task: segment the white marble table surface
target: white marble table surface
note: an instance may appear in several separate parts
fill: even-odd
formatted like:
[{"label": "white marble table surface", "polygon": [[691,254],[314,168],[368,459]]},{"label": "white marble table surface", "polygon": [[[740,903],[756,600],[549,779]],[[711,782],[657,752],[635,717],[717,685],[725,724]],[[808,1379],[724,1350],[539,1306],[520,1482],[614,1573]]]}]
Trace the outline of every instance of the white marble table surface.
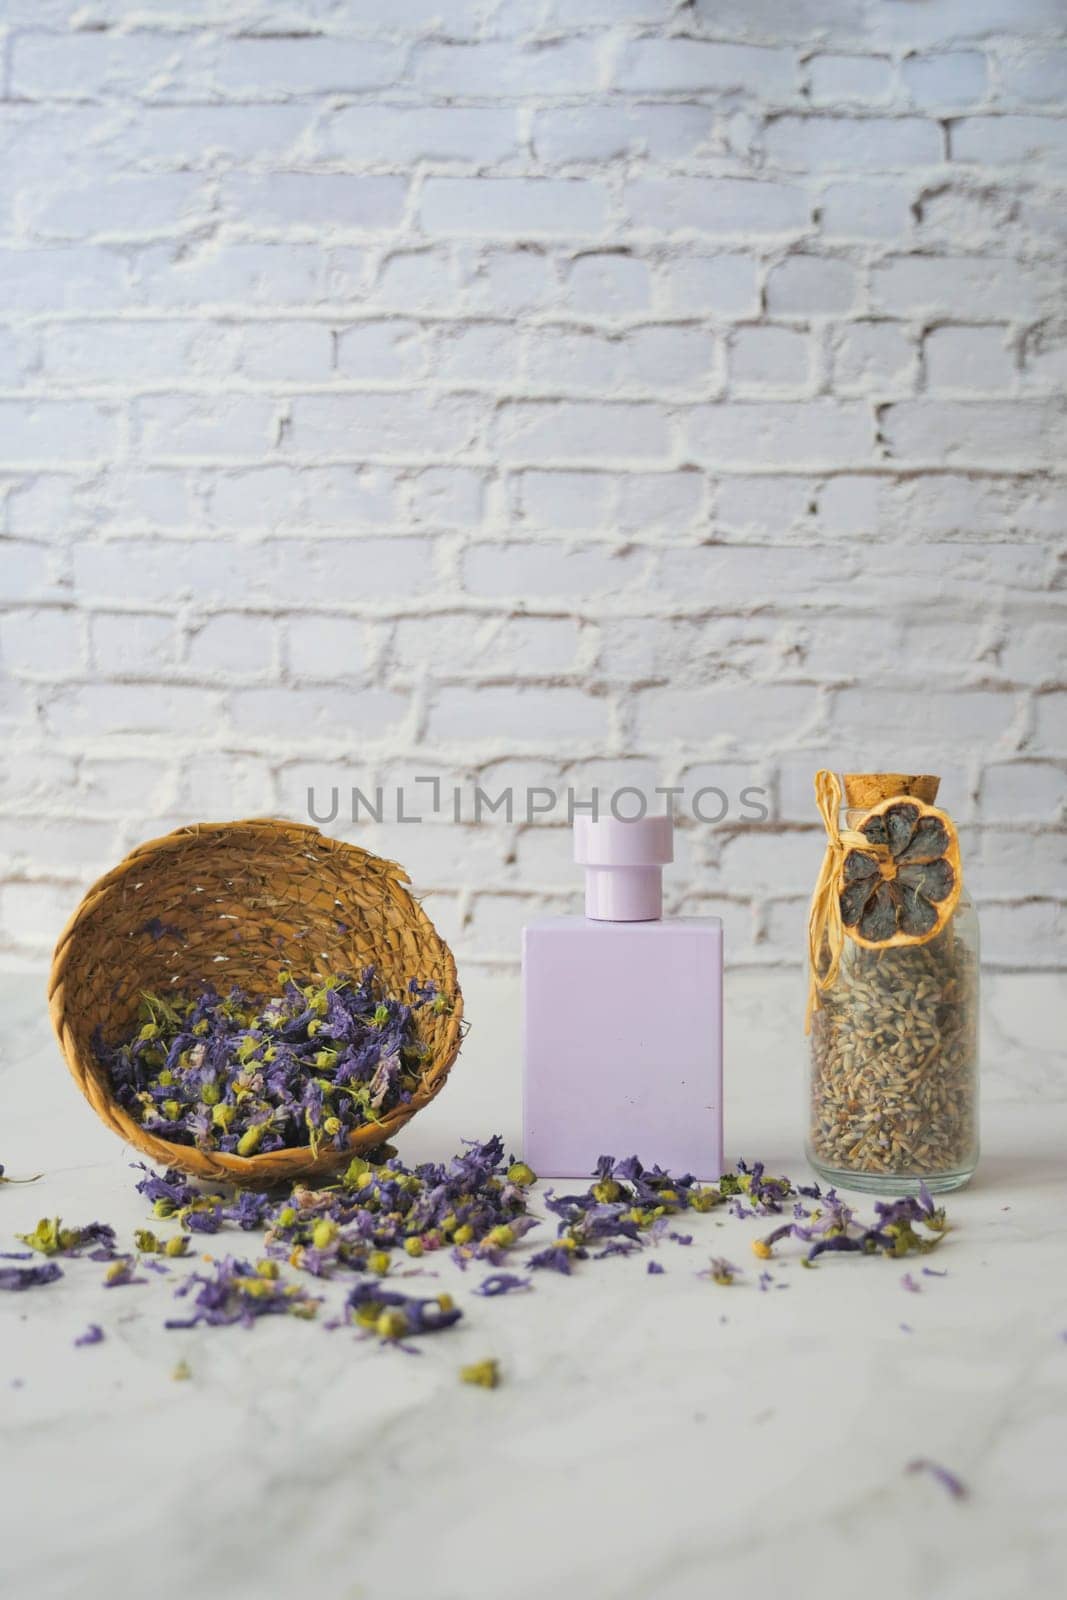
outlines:
[{"label": "white marble table surface", "polygon": [[[434,1260],[433,1289],[453,1289],[467,1314],[458,1328],[424,1342],[418,1358],[291,1319],[266,1319],[254,1328],[164,1332],[173,1279],[105,1292],[100,1265],[73,1260],[58,1284],[0,1298],[0,1412],[4,1469],[0,1511],[0,1592],[14,1600],[285,1596],[311,1591],[345,1600],[695,1600],[729,1584],[731,1593],[1001,1600],[1027,1592],[1061,1593],[1067,1553],[1067,1084],[1061,1048],[1064,991],[1056,978],[1019,976],[987,983],[984,1157],[974,1185],[947,1201],[953,1228],[918,1295],[901,1288],[902,1266],[880,1258],[831,1260],[815,1272],[775,1262],[777,1289],[760,1293],[750,1239],[769,1224],[714,1215],[692,1218],[693,1247],[660,1246],[664,1275],[648,1277],[644,1258],[587,1262],[570,1280],[539,1273],[534,1292],[485,1302],[450,1262]],[[41,973],[0,978],[5,1027],[0,1068],[0,1155],[10,1175],[43,1170],[38,1184],[0,1187],[0,1249],[44,1214],[112,1222],[124,1240],[147,1217],[121,1147],[71,1086],[47,1026]],[[800,980],[747,974],[729,980],[727,1148],[802,1180]],[[472,1030],[448,1089],[402,1138],[406,1159],[443,1158],[463,1135],[518,1137],[517,984],[509,978],[469,978],[465,985]],[[500,1359],[505,1382],[493,1393],[460,1384],[458,1366],[490,1354]],[[951,1468],[971,1491],[961,1502],[906,1464],[922,1456]],[[725,1290],[695,1276],[713,1252],[744,1266],[746,1279]],[[72,1339],[94,1320],[107,1330],[104,1344],[75,1349]],[[179,1358],[193,1371],[187,1383],[171,1379]]]}]

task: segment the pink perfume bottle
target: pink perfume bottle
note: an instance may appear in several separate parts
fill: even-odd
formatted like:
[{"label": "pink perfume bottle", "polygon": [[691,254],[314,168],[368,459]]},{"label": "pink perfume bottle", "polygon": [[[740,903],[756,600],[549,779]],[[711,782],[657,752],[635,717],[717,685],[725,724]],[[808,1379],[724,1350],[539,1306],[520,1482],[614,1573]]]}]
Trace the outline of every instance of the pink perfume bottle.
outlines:
[{"label": "pink perfume bottle", "polygon": [[541,1177],[589,1176],[600,1155],[639,1156],[644,1163],[717,1180],[722,1169],[722,927],[719,918],[662,920],[662,866],[673,859],[671,817],[661,816],[629,821],[580,817],[574,822],[575,860],[586,868],[586,917],[548,917],[529,923],[523,936],[524,1157]]}]

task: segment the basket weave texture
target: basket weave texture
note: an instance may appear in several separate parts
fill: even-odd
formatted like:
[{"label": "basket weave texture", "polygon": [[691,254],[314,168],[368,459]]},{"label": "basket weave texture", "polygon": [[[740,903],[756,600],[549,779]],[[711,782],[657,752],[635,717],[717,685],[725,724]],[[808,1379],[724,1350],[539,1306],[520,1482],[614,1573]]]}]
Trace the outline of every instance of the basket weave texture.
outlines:
[{"label": "basket weave texture", "polygon": [[[299,1179],[322,1178],[391,1137],[442,1088],[460,1046],[463,1007],[452,953],[405,885],[411,880],[397,864],[292,821],[269,818],[188,826],[138,847],[88,891],[58,940],[48,986],[51,1018],[70,1072],[97,1113],[119,1136],[155,1160],[199,1177],[259,1187]],[[418,1036],[430,1048],[420,1085],[410,1102],[352,1133],[345,1149],[290,1148],[243,1157],[161,1139],[145,1130],[114,1099],[106,1070],[97,1060],[91,1040],[98,1025],[110,1041],[131,1030],[143,992],[197,994],[209,980],[223,992],[235,983],[255,995],[273,994],[282,968],[308,981],[359,974],[372,964],[385,991],[400,997],[411,978],[433,982],[451,1003],[448,1012],[417,1011]]]}]

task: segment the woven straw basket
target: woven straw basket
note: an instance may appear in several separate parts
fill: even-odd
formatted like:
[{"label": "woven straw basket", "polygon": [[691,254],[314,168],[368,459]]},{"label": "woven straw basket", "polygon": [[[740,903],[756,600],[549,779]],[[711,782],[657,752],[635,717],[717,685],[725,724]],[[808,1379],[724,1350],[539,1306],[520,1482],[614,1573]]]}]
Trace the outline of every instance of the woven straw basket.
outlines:
[{"label": "woven straw basket", "polygon": [[[260,1187],[300,1178],[327,1177],[357,1153],[375,1148],[391,1137],[443,1087],[461,1040],[462,1002],[452,953],[405,886],[409,878],[396,864],[322,834],[313,827],[270,818],[189,826],[140,846],[88,892],[58,939],[48,988],[52,1021],[71,1074],[100,1117],[125,1140],[160,1163],[176,1166],[198,1177]],[[306,980],[358,974],[373,964],[386,991],[400,996],[411,978],[434,982],[452,1005],[439,1015],[427,1007],[416,1012],[419,1035],[431,1052],[413,1100],[353,1133],[345,1150],[292,1148],[243,1157],[166,1141],[144,1130],[116,1101],[91,1045],[96,1026],[111,1040],[131,1026],[143,991],[197,993],[208,980],[221,989],[235,983],[254,994],[272,994],[284,967]]]}]

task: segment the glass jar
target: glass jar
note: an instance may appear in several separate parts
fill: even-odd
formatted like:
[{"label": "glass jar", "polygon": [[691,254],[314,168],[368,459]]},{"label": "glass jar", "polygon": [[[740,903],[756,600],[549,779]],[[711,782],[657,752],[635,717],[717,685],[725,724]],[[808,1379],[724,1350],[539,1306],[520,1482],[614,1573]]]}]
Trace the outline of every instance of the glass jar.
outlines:
[{"label": "glass jar", "polygon": [[[824,809],[834,860],[825,898],[835,897],[841,917],[830,906],[830,922],[818,919],[813,901],[813,952],[820,983],[812,989],[808,1159],[822,1178],[843,1187],[896,1195],[917,1193],[921,1182],[933,1193],[962,1187],[972,1175],[978,1158],[978,1082],[979,938],[977,914],[963,886],[956,844],[949,860],[909,862],[910,856],[929,856],[947,832],[956,841],[952,822],[932,805],[937,779],[906,779],[894,774],[845,777],[846,804],[835,811],[835,831],[840,844],[835,855],[830,822]],[[900,840],[914,815],[913,833],[893,856],[889,841],[875,857],[869,840],[882,838],[887,817]],[[872,885],[864,916],[849,924],[868,881]],[[943,893],[940,901],[914,898],[924,890]],[[887,922],[895,904],[903,929]],[[886,910],[882,918],[873,897],[878,894]]]}]

